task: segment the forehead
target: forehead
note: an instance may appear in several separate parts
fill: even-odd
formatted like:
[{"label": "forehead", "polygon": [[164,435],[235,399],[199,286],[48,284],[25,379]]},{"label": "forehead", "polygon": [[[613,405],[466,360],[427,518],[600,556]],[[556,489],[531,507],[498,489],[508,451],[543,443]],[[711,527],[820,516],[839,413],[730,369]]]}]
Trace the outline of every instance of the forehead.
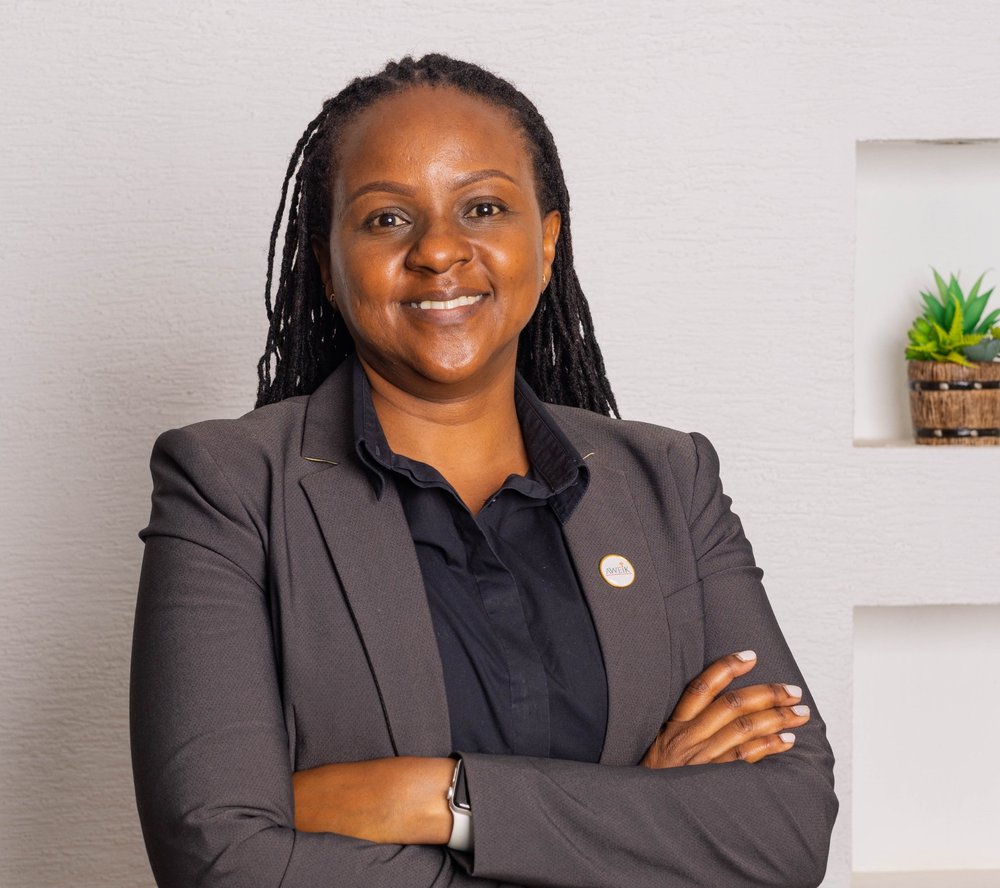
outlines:
[{"label": "forehead", "polygon": [[499,169],[515,178],[526,187],[534,188],[534,169],[524,134],[507,110],[451,87],[416,86],[380,99],[356,116],[346,127],[338,139],[333,188],[334,200],[369,181],[385,179],[413,184],[436,177],[484,169]]}]

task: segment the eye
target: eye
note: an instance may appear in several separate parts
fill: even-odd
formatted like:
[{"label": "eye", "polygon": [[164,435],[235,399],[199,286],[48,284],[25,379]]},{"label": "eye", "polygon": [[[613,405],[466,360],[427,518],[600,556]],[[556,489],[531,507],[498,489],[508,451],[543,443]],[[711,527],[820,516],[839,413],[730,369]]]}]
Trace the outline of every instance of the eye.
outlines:
[{"label": "eye", "polygon": [[371,215],[364,224],[369,228],[374,229],[388,229],[397,228],[403,225],[407,224],[407,220],[399,213],[391,211],[381,211]]},{"label": "eye", "polygon": [[481,201],[472,206],[466,215],[475,218],[486,218],[499,215],[506,211],[506,207],[492,201]]}]

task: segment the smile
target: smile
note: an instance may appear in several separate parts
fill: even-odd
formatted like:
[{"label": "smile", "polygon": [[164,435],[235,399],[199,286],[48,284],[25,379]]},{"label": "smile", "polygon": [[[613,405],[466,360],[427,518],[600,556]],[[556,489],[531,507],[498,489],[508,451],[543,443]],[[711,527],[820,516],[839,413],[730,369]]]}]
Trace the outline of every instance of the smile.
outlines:
[{"label": "smile", "polygon": [[447,310],[472,305],[485,298],[487,294],[481,293],[474,295],[464,295],[445,301],[437,301],[429,300],[407,303],[408,306],[417,308],[423,310],[436,310],[434,311]]}]

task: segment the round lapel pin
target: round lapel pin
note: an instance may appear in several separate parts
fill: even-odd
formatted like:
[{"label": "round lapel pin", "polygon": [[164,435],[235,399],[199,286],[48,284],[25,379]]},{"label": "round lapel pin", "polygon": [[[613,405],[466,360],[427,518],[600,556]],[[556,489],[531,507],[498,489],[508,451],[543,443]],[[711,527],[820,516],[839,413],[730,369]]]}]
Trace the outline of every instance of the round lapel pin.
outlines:
[{"label": "round lapel pin", "polygon": [[616,588],[624,588],[629,586],[635,581],[635,571],[630,561],[620,554],[608,554],[601,559],[599,569],[601,576],[607,583]]}]

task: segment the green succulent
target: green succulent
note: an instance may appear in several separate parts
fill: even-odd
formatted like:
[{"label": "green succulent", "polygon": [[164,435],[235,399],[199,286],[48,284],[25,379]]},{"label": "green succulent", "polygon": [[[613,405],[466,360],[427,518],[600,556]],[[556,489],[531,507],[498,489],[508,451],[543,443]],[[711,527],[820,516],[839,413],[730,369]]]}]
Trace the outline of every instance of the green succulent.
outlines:
[{"label": "green succulent", "polygon": [[985,318],[981,317],[994,289],[978,294],[985,272],[977,280],[967,296],[963,294],[956,276],[952,274],[947,285],[936,270],[932,268],[939,295],[935,296],[926,291],[920,292],[926,306],[924,317],[937,323],[946,330],[950,330],[956,308],[960,307],[963,314],[962,332],[969,334],[980,334],[985,335],[1000,317],[1000,309],[995,310]]},{"label": "green succulent", "polygon": [[983,339],[983,334],[965,333],[963,328],[964,324],[964,314],[961,304],[952,297],[952,322],[947,330],[935,320],[928,320],[926,315],[916,318],[908,334],[910,344],[906,350],[906,359],[911,360],[925,360],[948,361],[967,366],[972,363],[962,350],[967,347],[978,345]]},{"label": "green succulent", "polygon": [[1000,316],[1000,308],[982,317],[994,288],[979,294],[984,274],[979,277],[967,295],[963,293],[955,275],[946,283],[936,270],[932,269],[938,292],[937,296],[925,291],[920,292],[925,304],[924,314],[915,319],[908,335],[910,343],[906,350],[907,360],[924,360],[947,361],[967,366],[974,362],[993,361],[1000,353],[1000,326],[992,326]]}]

